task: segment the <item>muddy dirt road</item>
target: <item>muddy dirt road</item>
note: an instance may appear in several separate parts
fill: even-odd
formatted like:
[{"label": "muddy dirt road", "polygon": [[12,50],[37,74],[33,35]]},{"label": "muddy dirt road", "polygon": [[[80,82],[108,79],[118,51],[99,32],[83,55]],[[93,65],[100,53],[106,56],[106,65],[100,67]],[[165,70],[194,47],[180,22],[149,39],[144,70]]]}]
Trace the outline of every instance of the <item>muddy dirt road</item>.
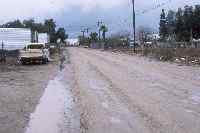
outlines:
[{"label": "muddy dirt road", "polygon": [[58,62],[60,62],[56,59],[47,65],[26,65],[28,66],[17,65],[14,63],[10,62],[10,64],[7,64],[1,65],[0,70],[0,133],[24,133],[29,120],[30,114],[33,113],[40,99],[49,80],[53,79],[58,71],[59,71]]},{"label": "muddy dirt road", "polygon": [[63,54],[59,60],[64,62],[60,64],[58,60],[47,65],[19,66],[12,65],[0,67],[0,133],[199,133],[200,129],[200,67],[180,66],[173,64],[154,61],[141,57],[95,50],[79,48],[69,48],[63,51]]},{"label": "muddy dirt road", "polygon": [[200,129],[200,68],[187,66],[179,66],[176,64],[157,62],[141,57],[106,52],[79,48],[69,48],[72,63],[74,70],[75,87],[73,91],[77,105],[78,105],[81,116],[81,124],[82,132],[89,133],[199,133]]}]

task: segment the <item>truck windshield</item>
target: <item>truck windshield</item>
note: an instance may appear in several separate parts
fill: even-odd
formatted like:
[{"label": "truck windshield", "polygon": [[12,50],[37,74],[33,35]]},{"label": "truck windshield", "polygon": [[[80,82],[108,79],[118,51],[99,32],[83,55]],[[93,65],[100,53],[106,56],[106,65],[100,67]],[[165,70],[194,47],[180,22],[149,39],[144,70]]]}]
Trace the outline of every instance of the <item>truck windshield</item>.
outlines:
[{"label": "truck windshield", "polygon": [[28,45],[27,48],[30,49],[43,49],[45,47],[42,45]]}]

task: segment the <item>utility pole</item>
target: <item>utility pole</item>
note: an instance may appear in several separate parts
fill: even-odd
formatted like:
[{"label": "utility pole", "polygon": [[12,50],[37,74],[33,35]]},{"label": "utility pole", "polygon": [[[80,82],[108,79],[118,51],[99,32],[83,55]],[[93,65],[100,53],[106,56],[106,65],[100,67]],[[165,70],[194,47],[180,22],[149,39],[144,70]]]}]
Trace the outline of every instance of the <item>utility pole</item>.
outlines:
[{"label": "utility pole", "polygon": [[89,29],[91,28],[87,28],[84,30],[88,33],[89,33]]},{"label": "utility pole", "polygon": [[85,28],[84,31],[88,34],[90,29],[91,28]]},{"label": "utility pole", "polygon": [[84,29],[87,34],[86,37],[85,43],[89,46],[90,42],[89,41],[89,33],[88,35],[89,31],[90,28],[86,28]]},{"label": "utility pole", "polygon": [[102,21],[98,21],[97,24],[99,28],[99,42],[101,39],[101,29],[100,29],[102,24],[104,23]]},{"label": "utility pole", "polygon": [[85,38],[85,30],[80,31],[82,32],[82,37]]},{"label": "utility pole", "polygon": [[1,60],[0,61],[3,61],[3,41],[2,41],[1,54]]},{"label": "utility pole", "polygon": [[6,57],[4,49],[4,44],[2,40],[1,54],[1,61],[5,62],[6,61]]},{"label": "utility pole", "polygon": [[135,0],[132,0],[133,8],[133,32],[134,46],[134,54],[136,51],[136,26],[135,17],[136,19],[135,10]]},{"label": "utility pole", "polygon": [[82,34],[83,40],[83,45],[85,42],[85,29],[81,31],[83,35]]}]

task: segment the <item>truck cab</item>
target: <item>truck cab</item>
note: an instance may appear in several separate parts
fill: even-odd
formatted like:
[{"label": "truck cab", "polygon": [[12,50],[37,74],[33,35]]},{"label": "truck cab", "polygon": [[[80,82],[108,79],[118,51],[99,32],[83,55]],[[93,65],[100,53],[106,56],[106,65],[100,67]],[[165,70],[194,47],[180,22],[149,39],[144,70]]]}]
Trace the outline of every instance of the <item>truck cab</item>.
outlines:
[{"label": "truck cab", "polygon": [[19,59],[20,60],[22,64],[30,64],[35,63],[46,64],[49,60],[49,49],[45,47],[45,44],[41,43],[30,43],[28,44],[27,44],[23,50],[20,50]]}]

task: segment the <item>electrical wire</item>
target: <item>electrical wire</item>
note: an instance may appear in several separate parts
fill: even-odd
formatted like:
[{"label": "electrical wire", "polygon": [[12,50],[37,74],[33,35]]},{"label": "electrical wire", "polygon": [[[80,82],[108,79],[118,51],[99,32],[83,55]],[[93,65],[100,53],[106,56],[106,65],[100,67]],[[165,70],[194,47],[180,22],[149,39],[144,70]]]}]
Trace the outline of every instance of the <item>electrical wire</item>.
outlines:
[{"label": "electrical wire", "polygon": [[[169,5],[169,3],[172,3],[172,0],[166,0],[161,2],[160,0],[154,0],[155,5],[151,7],[143,10],[141,11],[136,11],[136,14],[137,16],[146,14],[150,12],[158,9],[165,6],[168,6],[168,9],[171,9]],[[108,27],[117,27],[124,28],[125,26],[130,27],[132,26],[132,22],[131,20],[132,16],[131,15],[126,18],[123,18],[123,19],[119,16],[117,17],[118,19],[117,23],[116,21],[114,21],[104,22]],[[79,31],[87,27],[88,28],[92,29],[90,30],[95,30],[99,27],[97,25],[93,25],[81,26],[75,26],[69,25],[71,26],[67,26],[66,29],[69,29],[73,31],[73,29],[75,30],[79,30]],[[128,5],[131,6],[132,2],[129,0]],[[187,2],[190,0],[184,0]],[[179,0],[181,1],[183,0]]]}]

